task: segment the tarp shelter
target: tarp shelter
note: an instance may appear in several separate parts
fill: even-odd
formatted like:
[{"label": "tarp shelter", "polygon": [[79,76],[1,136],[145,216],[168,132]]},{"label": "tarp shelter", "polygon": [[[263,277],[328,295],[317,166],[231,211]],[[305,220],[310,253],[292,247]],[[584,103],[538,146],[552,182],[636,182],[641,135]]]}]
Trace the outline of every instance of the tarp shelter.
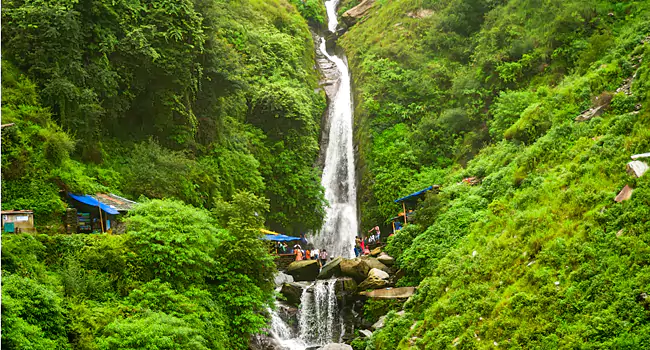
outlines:
[{"label": "tarp shelter", "polygon": [[[418,198],[419,198],[429,191],[440,188],[440,185],[433,185],[426,188],[395,200],[393,201],[396,203],[402,203],[403,213],[399,215],[404,217],[404,223],[407,224],[407,218],[411,213],[407,212],[406,203],[412,203],[416,202]],[[393,223],[393,231],[396,231],[395,225]]]},{"label": "tarp shelter", "polygon": [[300,238],[298,237],[289,236],[281,234],[267,234],[261,239],[272,241],[287,241],[300,240]]},{"label": "tarp shelter", "polygon": [[116,216],[127,212],[137,203],[121,197],[111,194],[96,194],[95,196],[80,194],[67,193],[70,204],[74,207],[67,217],[68,225],[74,225],[72,232],[84,233],[99,232],[104,232],[117,229],[120,230],[116,227],[118,223]]},{"label": "tarp shelter", "polygon": [[431,190],[436,189],[440,187],[439,185],[433,185],[421,190],[395,200],[393,201],[396,203],[407,201],[412,201],[416,199],[427,192]]}]

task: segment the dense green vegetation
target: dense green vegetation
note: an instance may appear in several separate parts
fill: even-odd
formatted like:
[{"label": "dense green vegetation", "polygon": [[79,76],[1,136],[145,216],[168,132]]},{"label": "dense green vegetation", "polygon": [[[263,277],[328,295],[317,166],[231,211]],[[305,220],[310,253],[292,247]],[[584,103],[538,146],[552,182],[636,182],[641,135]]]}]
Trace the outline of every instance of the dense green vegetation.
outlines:
[{"label": "dense green vegetation", "polygon": [[[211,210],[219,200],[230,200],[236,191],[245,190],[270,199],[268,226],[291,234],[320,227],[323,215],[323,193],[315,163],[318,153],[319,124],[325,105],[324,93],[316,93],[318,74],[313,67],[313,41],[305,19],[287,1],[147,1],[143,2],[69,1],[7,1],[3,1],[3,123],[16,123],[16,127],[3,131],[3,209],[34,209],[38,226],[56,224],[64,205],[58,197],[58,189],[80,192],[110,191],[132,197],[173,198]],[[316,21],[322,20],[322,9],[310,1],[302,11]]]},{"label": "dense green vegetation", "polygon": [[[356,86],[356,117],[362,185],[360,191],[363,228],[392,217],[401,209],[391,200],[433,184],[443,185],[440,194],[431,194],[420,203],[415,222],[390,238],[388,249],[406,275],[399,283],[419,286],[418,294],[405,304],[406,315],[389,314],[386,327],[355,348],[384,349],[492,348],[496,345],[507,348],[646,348],[650,346],[650,306],[647,295],[650,284],[650,176],[635,179],[624,171],[630,155],[650,151],[650,7],[646,1],[426,0],[377,1],[367,18],[355,24],[339,41],[346,48]],[[626,183],[635,189],[630,201],[614,203],[615,195]],[[602,106],[604,113],[587,121],[573,121],[584,110]],[[474,175],[482,182],[472,187],[460,180]]]},{"label": "dense green vegetation", "polygon": [[[259,333],[267,324],[267,308],[273,304],[273,260],[260,238],[259,228],[267,226],[293,235],[322,225],[324,198],[316,165],[321,117],[325,107],[325,94],[317,91],[318,72],[314,68],[313,41],[306,21],[323,22],[323,5],[315,1],[305,3],[282,0],[150,1],[2,1],[2,124],[15,124],[2,129],[2,209],[33,209],[38,234],[2,235],[2,348],[13,349],[246,349],[251,334]],[[125,235],[61,235],[66,204],[60,191],[79,193],[113,192],[142,202],[126,218]]]},{"label": "dense green vegetation", "polygon": [[274,297],[273,284],[274,263],[263,241],[258,239],[259,227],[264,219],[263,215],[269,204],[250,193],[242,192],[234,195],[232,203],[220,203],[220,213],[228,213],[230,219],[224,224],[208,212],[174,200],[153,200],[143,203],[128,216],[128,232],[123,235],[3,235],[2,256],[2,323],[3,327],[2,346],[11,349],[155,349],[247,349],[249,335],[258,332],[266,323],[265,310]]}]

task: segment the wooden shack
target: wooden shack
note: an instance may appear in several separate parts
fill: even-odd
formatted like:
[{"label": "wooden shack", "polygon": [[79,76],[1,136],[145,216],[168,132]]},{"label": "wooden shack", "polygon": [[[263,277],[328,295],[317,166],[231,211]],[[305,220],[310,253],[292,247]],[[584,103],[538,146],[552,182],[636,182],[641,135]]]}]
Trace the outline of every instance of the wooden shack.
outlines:
[{"label": "wooden shack", "polygon": [[1,211],[2,219],[2,231],[12,233],[31,232],[35,231],[34,224],[34,220],[33,211],[27,210],[8,210],[6,211]]}]

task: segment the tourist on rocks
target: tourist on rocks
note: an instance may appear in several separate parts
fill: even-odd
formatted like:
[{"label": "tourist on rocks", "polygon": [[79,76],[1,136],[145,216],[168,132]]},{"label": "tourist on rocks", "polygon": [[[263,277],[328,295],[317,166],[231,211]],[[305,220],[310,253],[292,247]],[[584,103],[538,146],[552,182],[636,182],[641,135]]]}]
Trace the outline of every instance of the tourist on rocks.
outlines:
[{"label": "tourist on rocks", "polygon": [[319,250],[317,249],[312,249],[311,252],[311,256],[312,260],[319,260]]},{"label": "tourist on rocks", "polygon": [[362,254],[364,253],[366,245],[365,238],[363,238],[360,243],[361,253]]},{"label": "tourist on rocks", "polygon": [[305,253],[305,260],[310,260],[311,258],[311,253],[309,249],[307,249]]},{"label": "tourist on rocks", "polygon": [[326,249],[323,249],[319,256],[320,257],[320,261],[321,265],[322,266],[326,265],[328,258],[328,254]]},{"label": "tourist on rocks", "polygon": [[294,249],[296,258],[295,257],[295,261],[299,261],[303,260],[303,256],[302,251],[301,249]]},{"label": "tourist on rocks", "polygon": [[355,244],[354,251],[356,257],[358,257],[360,255],[361,251],[361,241],[358,236],[357,238],[356,236],[355,240]]}]

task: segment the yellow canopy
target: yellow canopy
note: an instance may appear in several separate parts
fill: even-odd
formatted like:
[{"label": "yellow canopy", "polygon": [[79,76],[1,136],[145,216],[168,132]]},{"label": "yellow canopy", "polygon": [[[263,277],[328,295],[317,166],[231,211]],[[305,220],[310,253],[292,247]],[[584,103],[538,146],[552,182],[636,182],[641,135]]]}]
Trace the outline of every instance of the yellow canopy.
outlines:
[{"label": "yellow canopy", "polygon": [[264,229],[260,229],[261,232],[267,234],[278,235],[281,234],[273,231],[272,231]]}]

